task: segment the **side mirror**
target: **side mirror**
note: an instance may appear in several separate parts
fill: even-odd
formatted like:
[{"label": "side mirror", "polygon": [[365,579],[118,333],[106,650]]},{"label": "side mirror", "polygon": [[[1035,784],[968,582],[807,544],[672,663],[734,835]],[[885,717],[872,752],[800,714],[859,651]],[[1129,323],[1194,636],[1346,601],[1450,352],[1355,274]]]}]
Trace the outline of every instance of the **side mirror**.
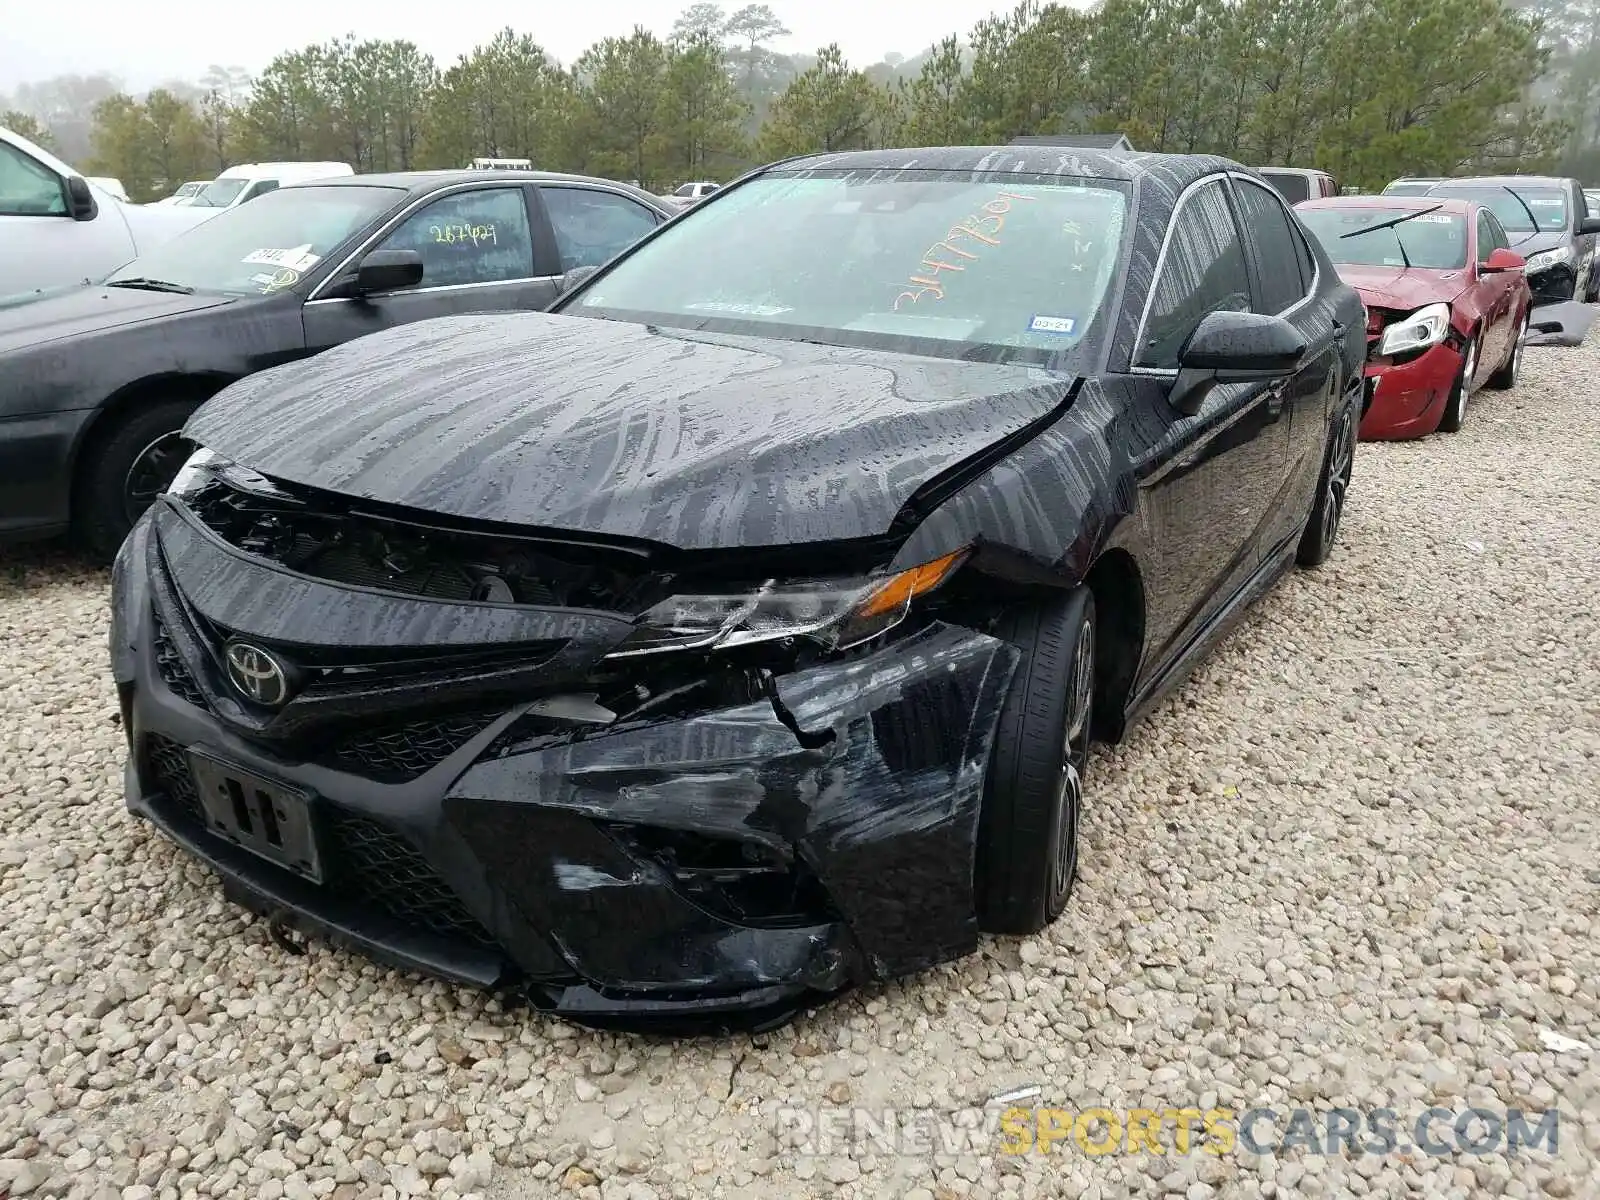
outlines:
[{"label": "side mirror", "polygon": [[562,276],[558,285],[558,294],[563,296],[574,289],[594,274],[600,268],[590,265],[577,267],[567,272]]},{"label": "side mirror", "polygon": [[424,274],[424,264],[420,253],[410,250],[374,250],[360,262],[351,292],[358,297],[387,292],[414,286],[422,281]]},{"label": "side mirror", "polygon": [[1496,273],[1522,270],[1526,265],[1526,258],[1506,248],[1496,248],[1491,253],[1487,260],[1479,265],[1479,273]]},{"label": "side mirror", "polygon": [[1600,234],[1600,217],[1585,216],[1579,219],[1576,230],[1577,235],[1581,236],[1585,235]]},{"label": "side mirror", "polygon": [[73,175],[66,178],[66,188],[69,205],[69,214],[75,221],[86,221],[94,219],[98,213],[98,206],[92,190],[86,179],[80,176]]},{"label": "side mirror", "polygon": [[1280,379],[1293,374],[1303,364],[1308,348],[1305,338],[1288,322],[1278,316],[1230,311],[1214,311],[1202,318],[1179,354],[1179,371],[1168,400],[1182,415],[1195,416],[1212,387],[1218,384]]}]

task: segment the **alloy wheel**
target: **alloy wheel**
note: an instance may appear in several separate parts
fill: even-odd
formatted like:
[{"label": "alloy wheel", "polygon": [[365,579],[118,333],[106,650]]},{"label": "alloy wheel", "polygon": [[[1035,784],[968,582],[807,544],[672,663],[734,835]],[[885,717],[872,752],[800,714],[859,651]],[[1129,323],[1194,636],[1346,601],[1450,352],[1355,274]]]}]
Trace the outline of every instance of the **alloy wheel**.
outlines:
[{"label": "alloy wheel", "polygon": [[153,440],[136,455],[124,480],[123,493],[125,514],[129,523],[134,523],[154,501],[156,497],[168,487],[189,455],[189,444],[176,432],[169,432]]},{"label": "alloy wheel", "polygon": [[1467,345],[1462,366],[1461,377],[1451,398],[1450,402],[1455,412],[1455,417],[1458,424],[1464,417],[1470,394],[1472,381],[1475,374],[1478,349],[1478,343],[1474,337]]},{"label": "alloy wheel", "polygon": [[1525,314],[1519,329],[1512,356],[1512,381],[1515,382],[1519,378],[1531,320],[1531,314]]},{"label": "alloy wheel", "polygon": [[1091,734],[1093,679],[1093,624],[1086,615],[1080,626],[1069,680],[1063,758],[1058,786],[1057,804],[1060,817],[1052,862],[1049,888],[1052,910],[1062,902],[1075,874],[1078,851],[1078,826],[1082,795],[1082,780],[1086,768]]},{"label": "alloy wheel", "polygon": [[1337,537],[1348,488],[1353,470],[1354,442],[1353,420],[1350,410],[1346,409],[1335,430],[1328,466],[1326,489],[1322,515],[1322,538],[1325,546],[1331,546]]}]

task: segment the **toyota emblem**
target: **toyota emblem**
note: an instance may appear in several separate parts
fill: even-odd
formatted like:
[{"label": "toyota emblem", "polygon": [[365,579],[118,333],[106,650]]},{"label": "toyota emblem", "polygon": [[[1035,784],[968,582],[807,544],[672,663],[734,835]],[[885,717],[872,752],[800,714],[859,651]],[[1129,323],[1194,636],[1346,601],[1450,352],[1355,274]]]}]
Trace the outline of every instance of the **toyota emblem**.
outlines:
[{"label": "toyota emblem", "polygon": [[285,667],[269,652],[257,646],[243,642],[233,642],[226,645],[225,656],[227,673],[232,684],[247,699],[266,707],[279,707],[289,698],[289,678]]}]

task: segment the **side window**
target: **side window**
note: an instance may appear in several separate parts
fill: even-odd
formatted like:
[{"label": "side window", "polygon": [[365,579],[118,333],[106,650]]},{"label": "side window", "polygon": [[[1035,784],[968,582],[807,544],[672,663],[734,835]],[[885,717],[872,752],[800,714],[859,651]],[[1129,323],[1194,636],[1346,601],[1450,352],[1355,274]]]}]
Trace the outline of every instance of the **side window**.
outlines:
[{"label": "side window", "polygon": [[1486,222],[1491,233],[1494,248],[1503,249],[1510,249],[1511,243],[1508,235],[1493,212],[1484,208],[1481,212],[1481,220]]},{"label": "side window", "polygon": [[1146,310],[1142,343],[1135,356],[1136,365],[1155,368],[1176,368],[1178,353],[1201,318],[1213,311],[1249,311],[1250,291],[1245,255],[1221,179],[1204,184],[1187,198],[1174,214],[1170,242]]},{"label": "side window", "polygon": [[422,288],[526,279],[532,276],[532,241],[523,192],[520,187],[503,187],[460,192],[445,196],[418,210],[380,244],[382,249],[417,251],[424,261]]},{"label": "side window", "polygon": [[1497,245],[1487,210],[1480,210],[1476,221],[1477,245],[1477,261],[1480,265],[1485,263]]},{"label": "side window", "polygon": [[591,188],[543,187],[541,192],[555,237],[563,272],[583,266],[601,266],[649,232],[660,222],[655,212],[620,194]]},{"label": "side window", "polygon": [[51,171],[10,144],[0,143],[0,216],[68,216],[68,208],[61,180]]},{"label": "side window", "polygon": [[278,180],[262,179],[252,184],[241,199],[240,203],[246,202],[268,192],[278,189],[280,185]]},{"label": "side window", "polygon": [[1298,221],[1292,219],[1290,223],[1290,233],[1299,263],[1303,292],[1309,292],[1313,285],[1317,270],[1316,261],[1303,227]]},{"label": "side window", "polygon": [[1304,298],[1309,282],[1301,278],[1299,249],[1295,244],[1295,234],[1288,211],[1278,197],[1265,188],[1239,179],[1236,190],[1240,206],[1241,223],[1255,250],[1260,276],[1261,294],[1254,310],[1268,314],[1281,313]]}]

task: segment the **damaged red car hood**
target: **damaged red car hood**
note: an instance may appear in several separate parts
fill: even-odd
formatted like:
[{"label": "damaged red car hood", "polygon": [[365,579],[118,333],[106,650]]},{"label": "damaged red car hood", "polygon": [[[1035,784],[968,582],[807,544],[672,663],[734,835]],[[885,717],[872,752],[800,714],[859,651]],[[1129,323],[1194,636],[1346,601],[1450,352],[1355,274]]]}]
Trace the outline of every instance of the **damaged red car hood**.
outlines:
[{"label": "damaged red car hood", "polygon": [[457,518],[642,539],[688,549],[770,546],[879,536],[922,485],[1053,414],[1071,394],[1072,377],[1040,370],[767,339],[677,331],[598,319],[531,313],[445,317],[371,334],[301,362],[254,374],[224,390],[197,412],[184,431],[195,442],[272,479]]},{"label": "damaged red car hood", "polygon": [[1434,303],[1452,301],[1471,284],[1467,269],[1445,270],[1416,267],[1411,268],[1341,264],[1337,266],[1338,273],[1345,282],[1356,289],[1367,306],[1409,311]]}]

